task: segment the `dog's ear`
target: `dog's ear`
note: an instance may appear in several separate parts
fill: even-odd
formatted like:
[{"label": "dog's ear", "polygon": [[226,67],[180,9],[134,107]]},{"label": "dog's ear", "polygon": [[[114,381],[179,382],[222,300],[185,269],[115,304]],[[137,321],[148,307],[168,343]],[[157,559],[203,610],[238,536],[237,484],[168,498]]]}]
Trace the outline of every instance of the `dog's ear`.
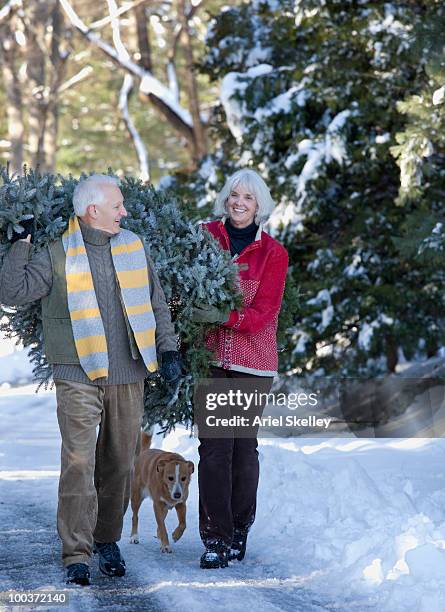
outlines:
[{"label": "dog's ear", "polygon": [[189,472],[190,474],[194,473],[194,465],[192,461],[188,461],[187,464],[188,464]]},{"label": "dog's ear", "polygon": [[164,469],[167,462],[166,460],[162,460],[158,462],[157,467],[157,472],[162,472]]}]

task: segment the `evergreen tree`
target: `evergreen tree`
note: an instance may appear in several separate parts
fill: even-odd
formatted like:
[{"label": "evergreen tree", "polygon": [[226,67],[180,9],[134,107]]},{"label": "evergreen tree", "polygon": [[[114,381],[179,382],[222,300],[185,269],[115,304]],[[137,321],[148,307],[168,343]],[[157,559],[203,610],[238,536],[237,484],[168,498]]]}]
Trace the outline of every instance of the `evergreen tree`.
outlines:
[{"label": "evergreen tree", "polygon": [[[192,420],[192,401],[195,381],[207,373],[209,354],[204,345],[205,325],[193,323],[190,319],[191,308],[201,303],[233,308],[241,306],[241,299],[237,284],[237,267],[209,234],[182,216],[175,201],[131,178],[126,178],[120,182],[128,215],[121,225],[141,236],[148,244],[165,294],[171,310],[176,332],[179,337],[185,372],[178,390],[173,399],[157,373],[146,380],[145,401],[145,426],[161,422],[168,431],[178,422],[190,424]],[[72,195],[78,180],[31,171],[12,178],[4,167],[0,172],[2,183],[0,187],[0,267],[14,232],[24,233],[23,222],[34,220],[34,248],[41,248],[62,234],[72,213]],[[36,378],[46,384],[52,375],[44,353],[40,303],[35,302],[15,308],[0,306],[0,330],[22,341],[25,347],[29,347]]]},{"label": "evergreen tree", "polygon": [[[440,208],[444,187],[443,142],[443,107],[418,106],[419,98],[431,100],[440,83],[432,78],[431,65],[439,65],[437,38],[444,30],[445,6],[437,0],[415,0],[399,3],[358,0],[251,0],[215,16],[207,36],[208,52],[202,67],[213,80],[221,80],[221,106],[214,112],[216,153],[205,162],[191,184],[203,203],[219,189],[224,177],[240,165],[259,168],[279,205],[270,225],[289,250],[293,276],[304,297],[298,323],[293,330],[293,354],[289,364],[298,372],[349,375],[369,375],[393,371],[401,357],[432,356],[444,342],[443,303],[444,275],[423,258],[408,254],[402,244],[411,226]],[[428,232],[437,225],[429,219]]]}]

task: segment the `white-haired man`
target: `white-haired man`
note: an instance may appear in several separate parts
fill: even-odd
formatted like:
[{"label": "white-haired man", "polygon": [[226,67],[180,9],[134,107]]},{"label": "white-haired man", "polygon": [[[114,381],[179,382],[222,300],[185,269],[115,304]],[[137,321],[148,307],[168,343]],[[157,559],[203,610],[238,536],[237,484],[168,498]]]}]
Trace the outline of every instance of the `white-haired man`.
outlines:
[{"label": "white-haired man", "polygon": [[120,227],[120,222],[127,214],[117,179],[103,175],[93,175],[77,184],[73,197],[74,213],[63,236],[39,252],[33,253],[30,236],[13,244],[5,259],[0,278],[0,302],[9,305],[20,305],[40,299],[42,304],[42,317],[46,356],[53,369],[57,401],[57,414],[62,440],[57,525],[62,542],[62,559],[67,571],[67,583],[90,584],[89,562],[93,552],[99,553],[99,569],[109,576],[124,576],[125,562],[116,543],[121,536],[124,515],[128,505],[132,464],[140,430],[143,407],[144,380],[148,373],[158,369],[157,355],[161,360],[160,372],[168,382],[174,382],[180,378],[181,366],[173,324],[153,263],[137,235]]}]

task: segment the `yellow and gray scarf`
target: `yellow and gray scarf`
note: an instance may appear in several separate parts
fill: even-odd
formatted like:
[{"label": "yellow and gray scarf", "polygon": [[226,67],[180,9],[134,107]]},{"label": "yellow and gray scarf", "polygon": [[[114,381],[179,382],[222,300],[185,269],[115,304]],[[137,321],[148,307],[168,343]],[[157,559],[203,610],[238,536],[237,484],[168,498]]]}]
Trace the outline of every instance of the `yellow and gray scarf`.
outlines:
[{"label": "yellow and gray scarf", "polygon": [[[108,376],[108,355],[105,333],[94,288],[92,276],[83,238],[77,216],[72,216],[68,228],[62,236],[63,245],[66,255],[66,272],[68,303],[76,349],[82,367],[90,380]],[[138,347],[147,369],[151,372],[157,369],[155,338],[156,323],[151,306],[148,273],[144,248],[140,239],[130,231],[123,229],[110,239],[112,258],[127,315]]]}]

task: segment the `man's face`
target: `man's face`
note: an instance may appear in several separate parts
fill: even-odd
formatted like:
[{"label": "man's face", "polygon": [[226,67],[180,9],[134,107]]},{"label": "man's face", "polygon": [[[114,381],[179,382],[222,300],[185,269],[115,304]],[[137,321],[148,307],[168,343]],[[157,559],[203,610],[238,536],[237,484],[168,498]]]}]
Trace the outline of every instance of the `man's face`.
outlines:
[{"label": "man's face", "polygon": [[90,225],[95,228],[114,234],[120,233],[120,222],[122,218],[127,216],[127,212],[124,206],[123,200],[123,196],[118,186],[105,184],[100,186],[104,196],[104,201],[100,204],[93,204],[88,207],[90,215]]}]

